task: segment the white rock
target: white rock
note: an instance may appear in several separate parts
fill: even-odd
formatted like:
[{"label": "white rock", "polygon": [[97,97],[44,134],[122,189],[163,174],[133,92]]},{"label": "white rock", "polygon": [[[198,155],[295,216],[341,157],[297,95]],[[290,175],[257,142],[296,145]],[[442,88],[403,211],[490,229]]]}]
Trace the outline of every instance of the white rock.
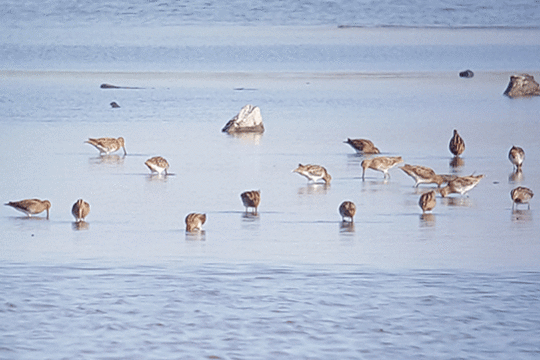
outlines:
[{"label": "white rock", "polygon": [[264,127],[259,107],[251,105],[245,105],[241,110],[235,117],[228,122],[222,130],[224,132],[230,133],[245,132],[257,132],[261,133],[264,132]]}]

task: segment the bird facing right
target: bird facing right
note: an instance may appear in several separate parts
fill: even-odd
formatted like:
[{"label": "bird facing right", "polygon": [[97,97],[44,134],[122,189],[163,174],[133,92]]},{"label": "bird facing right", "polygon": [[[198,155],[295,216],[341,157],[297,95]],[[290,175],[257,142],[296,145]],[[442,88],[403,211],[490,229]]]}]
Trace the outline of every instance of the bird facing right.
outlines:
[{"label": "bird facing right", "polygon": [[49,200],[29,199],[19,201],[9,202],[4,205],[12,207],[15,209],[24,213],[29,217],[40,213],[46,210],[46,218],[49,219],[49,209],[51,208],[51,204]]},{"label": "bird facing right", "polygon": [[342,222],[346,222],[346,218],[349,218],[351,223],[354,222],[354,218],[356,211],[356,207],[354,203],[350,201],[344,201],[339,207],[339,212],[342,218]]},{"label": "bird facing right", "polygon": [[454,128],[453,132],[453,136],[450,141],[449,146],[449,148],[451,152],[454,156],[458,156],[462,154],[463,153],[465,149],[465,145],[464,141],[458,133]]},{"label": "bird facing right", "polygon": [[516,209],[519,204],[526,204],[528,205],[528,209],[530,209],[530,206],[529,201],[533,198],[534,194],[531,189],[524,187],[519,186],[511,191],[511,197],[513,201],[513,205],[512,208],[516,207]]},{"label": "bird facing right", "polygon": [[80,199],[73,205],[72,209],[72,213],[75,218],[75,222],[80,222],[84,221],[86,217],[89,213],[90,212],[90,208],[89,204],[81,199]]},{"label": "bird facing right", "polygon": [[398,164],[404,162],[401,156],[394,157],[380,156],[370,159],[366,159],[362,161],[361,166],[363,170],[362,176],[362,180],[364,180],[365,173],[366,169],[372,169],[378,171],[383,172],[385,180],[389,176],[388,171],[392,168]]},{"label": "bird facing right", "polygon": [[521,170],[522,164],[524,160],[525,156],[524,150],[520,147],[513,146],[510,150],[508,156],[509,159],[514,166],[516,172]]}]

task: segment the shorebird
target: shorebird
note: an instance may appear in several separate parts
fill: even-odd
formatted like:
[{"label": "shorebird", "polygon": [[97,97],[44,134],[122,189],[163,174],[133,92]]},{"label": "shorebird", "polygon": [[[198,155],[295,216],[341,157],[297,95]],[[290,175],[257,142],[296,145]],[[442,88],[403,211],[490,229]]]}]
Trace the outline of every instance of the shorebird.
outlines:
[{"label": "shorebird", "polygon": [[292,171],[298,173],[306,178],[312,182],[316,182],[321,179],[326,183],[324,184],[329,185],[332,178],[324,167],[317,165],[305,165],[299,164],[297,168]]},{"label": "shorebird", "polygon": [[152,174],[156,171],[160,176],[164,171],[165,175],[168,175],[167,171],[169,168],[169,164],[166,159],[160,156],[156,156],[149,159],[145,162],[145,165],[150,169]]},{"label": "shorebird", "polygon": [[47,214],[47,219],[49,219],[49,209],[51,208],[51,204],[49,200],[29,199],[24,200],[11,202],[6,203],[5,205],[13,207],[15,209],[24,213],[29,217],[40,213],[46,210]]},{"label": "shorebird", "polygon": [[124,155],[128,154],[126,153],[124,138],[120,137],[116,139],[112,138],[100,138],[96,139],[90,138],[84,142],[90,144],[97,148],[100,152],[100,155],[105,154],[107,155],[113,152],[118,151],[121,147],[124,151]]},{"label": "shorebird", "polygon": [[72,213],[75,218],[76,222],[81,222],[85,220],[86,216],[88,216],[89,212],[90,212],[90,208],[89,204],[81,199],[80,199],[73,205],[72,209]]},{"label": "shorebird", "polygon": [[357,153],[362,154],[378,154],[380,153],[379,149],[375,147],[373,143],[369,140],[365,139],[352,139],[348,138],[348,140],[343,142],[346,143],[350,145]]},{"label": "shorebird", "polygon": [[459,177],[449,182],[447,186],[443,187],[440,191],[441,196],[445,197],[453,193],[458,193],[462,195],[466,193],[475,187],[485,175],[471,175],[469,176]]},{"label": "shorebird", "polygon": [[117,103],[113,101],[113,102],[110,103],[111,107],[114,108],[119,108],[121,107],[117,104],[119,103]]},{"label": "shorebird", "polygon": [[186,231],[189,232],[193,232],[197,230],[202,230],[202,226],[206,221],[206,214],[195,213],[191,213],[186,216],[185,220],[186,226]]},{"label": "shorebird", "polygon": [[423,212],[424,213],[427,211],[431,211],[436,205],[436,191],[432,190],[421,195],[421,196],[419,200],[419,205]]},{"label": "shorebird", "polygon": [[389,176],[388,171],[392,168],[398,164],[403,162],[402,156],[395,157],[391,157],[381,156],[370,159],[366,159],[362,161],[361,165],[363,169],[362,180],[364,180],[365,174],[366,169],[371,169],[385,173],[384,174],[384,180]]},{"label": "shorebird", "polygon": [[524,150],[520,147],[513,146],[510,150],[508,156],[509,160],[511,161],[515,168],[516,172],[521,170],[522,164],[524,160],[525,156]]},{"label": "shorebird", "polygon": [[440,187],[443,183],[447,183],[447,182],[456,178],[458,176],[452,175],[437,175],[431,168],[423,166],[417,165],[412,165],[406,164],[400,167],[404,172],[415,180],[415,184],[414,187],[418,187],[422,182],[427,184],[434,183]]},{"label": "shorebird", "polygon": [[254,208],[254,214],[257,214],[257,210],[260,203],[260,190],[256,190],[258,191],[249,191],[243,192],[240,196],[244,205],[246,209],[246,213],[247,213],[249,208]]},{"label": "shorebird", "polygon": [[356,207],[354,203],[350,201],[344,201],[339,207],[339,212],[342,217],[342,222],[346,222],[345,218],[350,218],[350,223],[354,222],[354,218],[356,211]]},{"label": "shorebird", "polygon": [[530,203],[529,205],[530,198],[531,200],[534,195],[534,194],[531,189],[524,187],[520,186],[512,190],[510,194],[513,201],[513,204],[512,209],[514,209],[514,204],[516,207],[520,204],[526,204],[528,205],[528,209],[530,209]]},{"label": "shorebird", "polygon": [[453,155],[457,156],[461,155],[464,152],[465,148],[465,144],[463,140],[456,130],[454,128],[453,132],[453,136],[450,141],[449,146],[450,151]]}]

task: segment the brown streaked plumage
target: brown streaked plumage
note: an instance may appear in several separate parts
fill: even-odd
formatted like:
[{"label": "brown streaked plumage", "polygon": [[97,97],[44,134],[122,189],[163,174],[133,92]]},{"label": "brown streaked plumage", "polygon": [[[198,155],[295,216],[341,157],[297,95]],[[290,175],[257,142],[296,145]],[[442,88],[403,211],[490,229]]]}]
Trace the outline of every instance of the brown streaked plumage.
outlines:
[{"label": "brown streaked plumage", "polygon": [[330,184],[332,178],[331,177],[325,168],[319,165],[305,165],[299,164],[297,168],[292,171],[300,174],[308,179],[308,181],[316,182],[321,179],[324,180],[325,184],[328,185]]},{"label": "brown streaked plumage", "polygon": [[342,222],[346,222],[345,218],[349,218],[351,223],[354,222],[354,218],[356,211],[356,207],[354,203],[350,201],[344,201],[339,207],[339,214],[340,214],[342,218]]},{"label": "brown streaked plumage", "polygon": [[186,226],[186,231],[189,232],[193,232],[197,230],[202,230],[202,226],[206,221],[206,214],[195,213],[191,213],[186,216],[185,220]]},{"label": "brown streaked plumage", "polygon": [[413,165],[405,164],[399,168],[416,181],[414,187],[418,187],[422,183],[428,184],[433,183],[437,184],[438,187],[452,179],[456,178],[456,176],[450,175],[437,175],[431,168],[423,166],[417,165]]},{"label": "brown streaked plumage", "polygon": [[423,212],[424,213],[427,211],[431,211],[436,205],[436,191],[432,190],[421,195],[419,201],[419,205]]},{"label": "brown streaked plumage", "polygon": [[530,206],[529,201],[533,198],[534,194],[532,190],[528,188],[519,186],[511,191],[511,197],[513,201],[513,205],[512,208],[513,210],[515,205],[516,207],[520,204],[526,204],[528,205],[528,209],[530,209]]},{"label": "brown streaked plumage", "polygon": [[343,142],[346,143],[350,145],[357,153],[364,154],[379,154],[380,152],[378,148],[374,146],[374,145],[370,140],[364,139],[352,139],[348,138],[348,140]]},{"label": "brown streaked plumage", "polygon": [[520,147],[513,146],[510,150],[508,156],[509,160],[511,161],[514,166],[516,171],[520,171],[524,160],[525,156],[524,150]]},{"label": "brown streaked plumage", "polygon": [[447,186],[443,187],[440,191],[441,196],[445,197],[453,193],[458,193],[462,195],[466,193],[475,187],[485,175],[471,175],[469,176],[459,177],[449,182]]},{"label": "brown streaked plumage", "polygon": [[15,209],[24,213],[29,217],[40,213],[46,211],[47,215],[46,216],[49,220],[49,209],[51,208],[51,204],[49,200],[29,199],[24,200],[11,202],[6,203],[5,205],[13,207]]},{"label": "brown streaked plumage", "polygon": [[151,173],[157,172],[159,176],[160,175],[164,172],[166,176],[168,174],[169,164],[166,159],[160,156],[156,156],[149,159],[145,162],[145,165],[150,169]]},{"label": "brown streaked plumage", "polygon": [[450,151],[453,155],[457,156],[461,155],[464,151],[465,149],[465,145],[464,141],[458,133],[454,128],[453,132],[453,136],[450,141],[449,146]]},{"label": "brown streaked plumage", "polygon": [[113,152],[115,152],[121,148],[124,150],[124,155],[128,154],[127,153],[125,147],[125,143],[123,137],[116,138],[118,139],[112,138],[100,138],[96,139],[90,138],[84,142],[90,144],[97,148],[100,152],[100,154],[105,154],[107,155]]},{"label": "brown streaked plumage", "polygon": [[254,214],[257,214],[259,203],[260,205],[260,190],[255,191],[254,189],[253,191],[249,191],[243,192],[240,196],[244,205],[246,209],[246,213],[247,213],[249,208],[254,208]]},{"label": "brown streaked plumage", "polygon": [[81,199],[80,199],[73,205],[72,209],[72,213],[75,218],[76,222],[80,222],[85,220],[85,219],[88,215],[90,211],[90,207],[89,204]]},{"label": "brown streaked plumage", "polygon": [[392,168],[398,164],[403,162],[402,156],[392,157],[381,156],[370,159],[366,159],[362,161],[361,165],[363,169],[362,178],[364,181],[366,169],[372,169],[378,171],[383,172],[385,180],[389,176],[388,171]]}]

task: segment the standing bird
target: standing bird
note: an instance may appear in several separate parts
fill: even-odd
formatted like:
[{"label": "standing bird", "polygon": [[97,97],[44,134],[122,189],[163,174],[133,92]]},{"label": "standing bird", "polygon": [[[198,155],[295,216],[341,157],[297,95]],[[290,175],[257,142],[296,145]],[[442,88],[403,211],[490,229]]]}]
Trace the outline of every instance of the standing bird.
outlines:
[{"label": "standing bird", "polygon": [[246,213],[247,213],[249,208],[254,208],[254,214],[257,214],[258,207],[260,203],[260,190],[256,190],[258,191],[249,191],[243,192],[240,196],[244,205],[246,209]]},{"label": "standing bird", "polygon": [[51,208],[51,204],[49,200],[29,199],[24,200],[11,202],[9,202],[4,205],[13,207],[15,209],[24,213],[29,217],[40,213],[46,211],[47,215],[46,218],[49,219],[49,209]]},{"label": "standing bird", "polygon": [[389,176],[388,171],[392,168],[398,164],[403,162],[402,156],[395,157],[391,157],[381,156],[370,159],[366,159],[362,161],[361,165],[363,169],[362,180],[366,179],[365,178],[365,173],[366,169],[372,169],[378,171],[383,172],[385,180]]},{"label": "standing bird", "polygon": [[206,221],[206,214],[195,213],[191,213],[186,216],[185,220],[186,226],[186,231],[189,232],[193,232],[197,230],[202,230],[202,226]]},{"label": "standing bird", "polygon": [[419,205],[423,212],[424,213],[427,211],[431,211],[436,205],[436,191],[432,190],[421,195],[421,196],[419,200]]},{"label": "standing bird", "polygon": [[348,138],[348,140],[343,142],[346,143],[350,145],[357,153],[362,154],[379,154],[380,152],[378,148],[374,146],[374,145],[370,140],[364,139],[352,139]]},{"label": "standing bird", "polygon": [[443,198],[453,193],[458,193],[462,195],[466,193],[475,187],[485,175],[479,175],[475,176],[471,174],[470,176],[458,177],[448,183],[448,185],[441,189],[440,193]]},{"label": "standing bird", "polygon": [[80,199],[73,205],[72,209],[72,213],[75,218],[76,222],[83,222],[88,215],[90,211],[90,208],[89,204],[81,199]]},{"label": "standing bird", "polygon": [[414,187],[418,187],[422,183],[428,184],[433,183],[437,184],[439,188],[443,184],[457,177],[453,175],[437,175],[431,168],[423,166],[405,164],[399,168],[416,181]]},{"label": "standing bird", "polygon": [[342,222],[346,222],[345,218],[350,218],[350,222],[352,223],[354,222],[354,218],[356,211],[356,207],[354,203],[350,201],[344,201],[339,207],[339,212],[342,217]]},{"label": "standing bird", "polygon": [[513,204],[512,209],[514,209],[514,204],[516,207],[520,204],[526,204],[528,205],[528,209],[530,209],[530,206],[529,201],[533,198],[534,194],[531,189],[524,187],[519,186],[511,191],[511,197],[513,201]]},{"label": "standing bird", "polygon": [[524,150],[520,147],[513,146],[510,150],[508,156],[509,160],[511,161],[515,168],[515,172],[521,171],[522,164],[524,160],[525,156]]},{"label": "standing bird", "polygon": [[316,182],[321,179],[326,183],[324,184],[329,185],[332,178],[324,167],[317,165],[305,165],[299,164],[297,168],[292,171],[298,173],[306,178],[312,182]]},{"label": "standing bird", "polygon": [[165,175],[168,175],[169,164],[166,159],[160,156],[156,156],[149,159],[145,162],[145,165],[150,169],[152,174],[156,171],[160,176],[164,171]]},{"label": "standing bird", "polygon": [[90,138],[84,142],[90,144],[97,148],[100,152],[100,155],[104,154],[109,155],[110,153],[118,151],[121,147],[124,151],[124,155],[128,154],[126,153],[124,138],[120,137],[116,139],[112,138],[100,138],[96,139]]},{"label": "standing bird", "polygon": [[454,128],[453,132],[453,136],[450,141],[449,146],[449,148],[451,152],[454,156],[458,156],[462,154],[463,153],[465,149],[465,145],[464,141],[458,133]]}]

